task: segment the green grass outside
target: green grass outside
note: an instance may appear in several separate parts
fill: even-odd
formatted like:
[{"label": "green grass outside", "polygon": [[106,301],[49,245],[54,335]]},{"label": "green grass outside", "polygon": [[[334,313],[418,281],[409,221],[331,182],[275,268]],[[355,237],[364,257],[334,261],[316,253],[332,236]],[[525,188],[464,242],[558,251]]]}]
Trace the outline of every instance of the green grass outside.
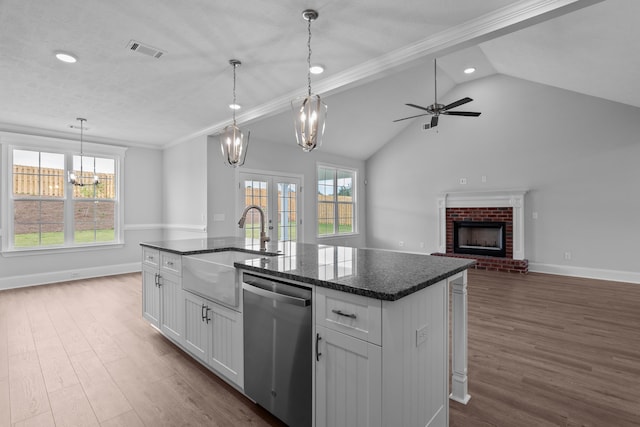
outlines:
[{"label": "green grass outside", "polygon": [[[34,247],[60,245],[64,244],[64,234],[61,232],[44,232],[41,236],[41,242],[40,242],[38,233],[33,233],[15,234],[15,247]],[[95,231],[95,236],[93,230],[79,231],[75,232],[75,243],[85,243],[104,242],[115,241],[114,229],[104,229]]]}]

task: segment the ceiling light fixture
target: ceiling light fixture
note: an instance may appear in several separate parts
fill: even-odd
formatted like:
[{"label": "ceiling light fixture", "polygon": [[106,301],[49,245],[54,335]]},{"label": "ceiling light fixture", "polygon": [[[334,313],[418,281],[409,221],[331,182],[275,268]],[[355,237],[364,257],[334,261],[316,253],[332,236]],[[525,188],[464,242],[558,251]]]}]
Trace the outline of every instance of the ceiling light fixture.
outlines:
[{"label": "ceiling light fixture", "polygon": [[472,67],[468,67],[470,68],[466,68],[464,71],[465,74],[471,74],[475,72],[476,70],[476,68]]},{"label": "ceiling light fixture", "polygon": [[[77,118],[76,120],[80,121],[80,172],[77,176],[73,170],[68,171],[68,182],[73,185],[81,187],[85,186],[84,179],[83,165],[84,161],[83,156],[83,135],[85,118]],[[99,178],[97,175],[93,175],[90,185],[95,185],[99,184]]]},{"label": "ceiling light fixture", "polygon": [[[243,165],[245,161],[249,141],[250,133],[249,131],[245,140],[243,133],[237,125],[236,120],[235,111],[240,107],[236,100],[236,68],[241,65],[241,61],[232,58],[229,63],[233,68],[233,103],[229,105],[233,112],[233,124],[225,127],[220,137],[221,150],[226,165],[233,167],[238,167]],[[232,105],[238,107],[233,109]]]},{"label": "ceiling light fixture", "polygon": [[317,19],[319,15],[317,11],[309,9],[302,12],[302,16],[308,23],[308,43],[307,41],[308,53],[307,59],[308,67],[308,93],[306,97],[296,99],[291,102],[295,123],[294,121],[297,144],[306,152],[309,152],[321,145],[325,126],[327,107],[321,100],[320,95],[313,95],[311,91],[311,22]]},{"label": "ceiling light fixture", "polygon": [[320,64],[315,64],[311,66],[309,70],[311,73],[316,75],[321,74],[324,72],[324,66]]},{"label": "ceiling light fixture", "polygon": [[231,104],[229,104],[229,108],[233,110],[240,110],[242,108],[241,105],[233,103]]},{"label": "ceiling light fixture", "polygon": [[67,52],[65,52],[59,51],[55,53],[56,58],[61,61],[67,63],[75,63],[77,62],[77,58],[73,55]]}]

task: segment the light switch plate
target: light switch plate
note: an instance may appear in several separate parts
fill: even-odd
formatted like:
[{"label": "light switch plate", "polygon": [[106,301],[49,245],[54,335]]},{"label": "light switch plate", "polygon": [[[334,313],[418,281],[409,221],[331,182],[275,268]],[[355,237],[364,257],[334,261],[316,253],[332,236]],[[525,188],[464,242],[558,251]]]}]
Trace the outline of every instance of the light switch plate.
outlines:
[{"label": "light switch plate", "polygon": [[420,346],[420,345],[428,340],[429,330],[429,325],[427,324],[423,326],[416,330],[416,347]]}]

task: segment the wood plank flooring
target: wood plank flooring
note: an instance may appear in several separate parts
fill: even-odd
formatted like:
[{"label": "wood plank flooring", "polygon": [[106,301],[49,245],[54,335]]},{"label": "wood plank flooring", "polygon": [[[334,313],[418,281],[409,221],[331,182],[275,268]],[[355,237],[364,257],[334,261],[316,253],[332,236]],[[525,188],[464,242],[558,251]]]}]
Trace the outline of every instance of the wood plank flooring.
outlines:
[{"label": "wood plank flooring", "polygon": [[450,403],[450,426],[640,426],[640,285],[530,273],[523,275],[472,270],[469,275],[468,295],[469,305],[469,362],[468,366],[470,402],[465,406],[455,402]]},{"label": "wood plank flooring", "polygon": [[[141,319],[141,279],[139,273],[6,291],[0,291],[0,427],[35,426],[257,426],[280,425],[278,421],[187,356]],[[451,401],[450,426],[640,426],[640,285],[535,274],[522,275],[472,270],[469,274],[469,388],[472,398],[467,406]]]},{"label": "wood plank flooring", "polygon": [[281,425],[278,420],[246,399],[238,392],[201,366],[164,338],[141,318],[141,277],[139,273],[4,291],[0,291],[0,427],[43,426],[268,426]]}]

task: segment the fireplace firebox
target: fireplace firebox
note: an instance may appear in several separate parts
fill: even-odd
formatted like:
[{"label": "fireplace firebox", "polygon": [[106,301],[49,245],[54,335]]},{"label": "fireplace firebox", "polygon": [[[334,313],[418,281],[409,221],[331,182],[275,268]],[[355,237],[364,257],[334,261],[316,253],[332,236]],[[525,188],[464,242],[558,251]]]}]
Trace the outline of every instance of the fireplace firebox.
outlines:
[{"label": "fireplace firebox", "polygon": [[454,221],[453,233],[454,253],[502,257],[506,257],[506,237],[505,222],[458,221]]}]

